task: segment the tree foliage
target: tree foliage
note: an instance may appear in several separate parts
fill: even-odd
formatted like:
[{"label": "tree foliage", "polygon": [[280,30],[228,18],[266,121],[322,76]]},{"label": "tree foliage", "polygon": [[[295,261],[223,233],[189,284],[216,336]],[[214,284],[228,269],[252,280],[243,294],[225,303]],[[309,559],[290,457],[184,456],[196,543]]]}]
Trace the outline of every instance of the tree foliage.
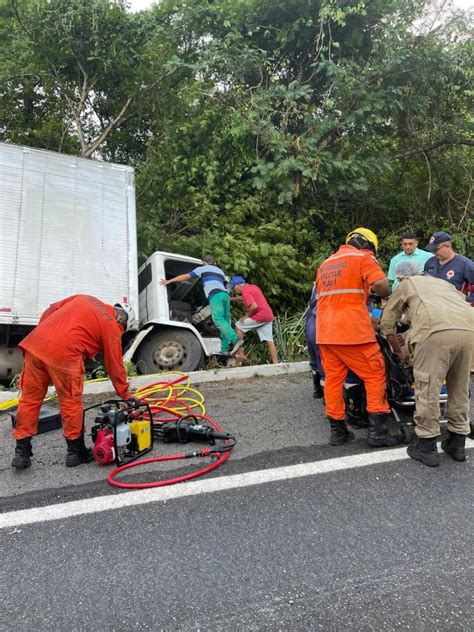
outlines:
[{"label": "tree foliage", "polygon": [[425,0],[286,0],[164,0],[146,12],[130,13],[124,0],[42,0],[32,3],[14,0],[0,12],[1,62],[0,134],[4,140],[130,163],[136,167],[140,254],[143,259],[156,248],[198,255],[212,250],[229,273],[242,273],[261,285],[277,308],[294,309],[305,302],[317,263],[335,248],[350,227],[368,225],[382,236],[382,260],[394,255],[402,230],[417,229],[423,245],[432,230],[450,230],[461,252],[472,250],[472,165],[470,119],[472,100],[472,37],[470,15],[451,13],[427,27]]}]

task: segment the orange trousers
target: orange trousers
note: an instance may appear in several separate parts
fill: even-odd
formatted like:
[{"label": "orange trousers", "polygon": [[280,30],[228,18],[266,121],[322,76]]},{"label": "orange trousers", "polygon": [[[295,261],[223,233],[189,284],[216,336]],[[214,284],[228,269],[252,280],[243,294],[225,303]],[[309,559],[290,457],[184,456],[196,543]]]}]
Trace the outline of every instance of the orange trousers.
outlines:
[{"label": "orange trousers", "polygon": [[16,426],[13,430],[14,439],[20,439],[33,436],[37,433],[39,411],[48,388],[51,383],[55,386],[60,408],[64,437],[68,439],[75,439],[81,435],[83,428],[83,407],[82,402],[83,380],[83,374],[70,374],[50,367],[30,353],[25,351],[22,371],[19,382],[20,390],[19,404],[16,419]]},{"label": "orange trousers", "polygon": [[364,381],[367,399],[367,412],[372,413],[379,413],[390,412],[386,396],[386,371],[384,359],[378,343],[374,342],[354,345],[336,345],[318,344],[325,373],[324,393],[326,404],[326,415],[335,420],[345,420],[345,404],[343,394],[343,385],[346,378],[348,369],[350,369]]}]

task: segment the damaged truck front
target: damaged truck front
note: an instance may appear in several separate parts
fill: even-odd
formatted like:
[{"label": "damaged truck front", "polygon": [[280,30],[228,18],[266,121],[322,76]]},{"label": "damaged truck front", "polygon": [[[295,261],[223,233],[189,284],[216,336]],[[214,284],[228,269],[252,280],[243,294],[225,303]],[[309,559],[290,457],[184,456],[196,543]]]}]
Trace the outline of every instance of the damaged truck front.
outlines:
[{"label": "damaged truck front", "polygon": [[161,252],[154,252],[137,272],[137,252],[134,173],[131,167],[96,161],[0,142],[0,348],[0,380],[8,381],[21,370],[22,357],[18,344],[38,322],[42,312],[52,303],[75,293],[91,294],[108,303],[123,301],[132,304],[139,317],[140,329],[124,336],[125,359],[135,361],[139,373],[152,373],[168,369],[187,371],[199,369],[205,357],[218,351],[219,343],[202,290],[196,279],[174,286],[163,287],[159,281],[191,270],[202,262],[190,257]]}]

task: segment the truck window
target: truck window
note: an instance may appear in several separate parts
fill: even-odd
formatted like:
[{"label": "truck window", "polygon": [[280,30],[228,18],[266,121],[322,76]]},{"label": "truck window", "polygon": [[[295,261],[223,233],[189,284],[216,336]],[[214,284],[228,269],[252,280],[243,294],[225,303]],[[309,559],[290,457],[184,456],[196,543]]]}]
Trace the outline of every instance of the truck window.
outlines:
[{"label": "truck window", "polygon": [[150,263],[140,272],[138,279],[139,293],[141,293],[152,281],[152,268]]},{"label": "truck window", "polygon": [[[194,309],[205,304],[206,302],[205,296],[199,279],[192,278],[188,281],[174,284],[167,286],[168,294],[170,301],[181,301],[187,303]],[[181,274],[188,273],[198,265],[197,264],[174,260],[165,260],[165,273],[167,280]]]}]

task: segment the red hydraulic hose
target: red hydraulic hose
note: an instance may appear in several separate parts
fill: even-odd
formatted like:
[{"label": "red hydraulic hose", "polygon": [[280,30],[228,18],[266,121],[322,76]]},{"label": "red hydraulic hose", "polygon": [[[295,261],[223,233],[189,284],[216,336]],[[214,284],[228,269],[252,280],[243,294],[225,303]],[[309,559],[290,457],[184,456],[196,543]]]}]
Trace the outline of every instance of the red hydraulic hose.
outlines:
[{"label": "red hydraulic hose", "polygon": [[[226,451],[222,452],[218,451],[214,452],[208,448],[204,448],[197,452],[185,454],[181,454],[150,458],[132,462],[118,467],[111,471],[107,477],[107,482],[112,486],[124,489],[143,489],[166,486],[186,481],[203,475],[215,469],[223,464],[230,457],[230,451]],[[125,483],[115,480],[115,476],[124,471],[132,468],[151,463],[183,459],[201,456],[208,456],[213,453],[217,457],[216,461],[205,467],[188,474],[160,481],[141,483]],[[216,422],[204,415],[195,414],[194,417],[206,420],[217,432],[223,432]],[[227,439],[223,445],[229,445]]]},{"label": "red hydraulic hose", "polygon": [[111,471],[108,475],[107,480],[110,485],[120,488],[127,489],[144,489],[157,487],[161,487],[178,483],[199,477],[215,469],[224,463],[230,457],[230,452],[218,453],[214,453],[219,456],[215,462],[194,472],[162,481],[149,482],[145,483],[125,483],[117,481],[114,478],[116,475],[125,470],[141,465],[156,462],[184,459],[194,456],[201,456],[200,453],[185,455],[187,454],[171,455],[167,456],[150,458],[126,464]]}]

